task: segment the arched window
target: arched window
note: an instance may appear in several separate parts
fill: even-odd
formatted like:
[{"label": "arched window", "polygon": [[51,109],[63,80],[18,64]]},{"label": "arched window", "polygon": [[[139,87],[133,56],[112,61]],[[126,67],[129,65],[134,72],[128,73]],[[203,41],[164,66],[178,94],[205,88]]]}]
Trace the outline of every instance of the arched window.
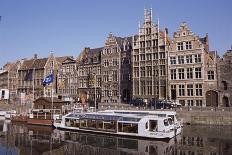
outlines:
[{"label": "arched window", "polygon": [[223,86],[224,90],[227,90],[228,86],[228,83],[226,81],[222,81]]}]

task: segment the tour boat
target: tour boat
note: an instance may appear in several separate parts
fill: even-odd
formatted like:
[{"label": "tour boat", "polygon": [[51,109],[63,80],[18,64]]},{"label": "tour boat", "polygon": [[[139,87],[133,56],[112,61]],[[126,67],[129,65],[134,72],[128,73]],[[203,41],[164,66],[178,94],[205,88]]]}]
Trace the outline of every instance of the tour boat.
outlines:
[{"label": "tour boat", "polygon": [[130,113],[119,113],[110,111],[106,112],[82,113],[70,113],[66,115],[62,116],[61,124],[60,122],[53,125],[60,129],[64,129],[81,131],[99,133],[117,135],[124,136],[128,136],[148,138],[153,138],[162,139],[166,138],[168,139],[172,138],[181,133],[181,127],[177,128],[174,121],[172,117],[164,116],[160,117],[156,115],[148,114],[143,114],[139,112],[137,113],[134,112]]},{"label": "tour boat", "polygon": [[174,111],[141,111],[125,110],[103,110],[105,111],[100,111],[98,112],[105,113],[112,113],[131,114],[146,115],[154,115],[160,117],[171,117],[173,121],[176,128],[181,128],[183,125],[182,121],[177,120],[176,116],[176,112]]}]

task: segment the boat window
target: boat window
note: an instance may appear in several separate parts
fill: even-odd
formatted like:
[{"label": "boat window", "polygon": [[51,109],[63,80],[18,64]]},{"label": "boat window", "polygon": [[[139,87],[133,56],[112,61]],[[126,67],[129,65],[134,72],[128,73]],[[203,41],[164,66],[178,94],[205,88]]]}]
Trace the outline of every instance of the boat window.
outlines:
[{"label": "boat window", "polygon": [[168,115],[169,118],[170,116],[173,122],[174,120],[174,115]]},{"label": "boat window", "polygon": [[145,127],[145,129],[148,129],[148,122],[146,122]]},{"label": "boat window", "polygon": [[173,123],[173,119],[172,118],[168,118],[168,121],[171,126]]},{"label": "boat window", "polygon": [[97,124],[99,129],[103,129],[103,121],[99,120],[98,122],[97,120]]},{"label": "boat window", "polygon": [[80,126],[83,127],[87,127],[87,120],[80,120]]},{"label": "boat window", "polygon": [[119,120],[122,121],[127,121],[134,122],[138,122],[142,119],[141,118],[137,118],[127,117],[123,117]]},{"label": "boat window", "polygon": [[157,120],[149,120],[149,131],[157,131]]},{"label": "boat window", "polygon": [[96,128],[96,121],[94,120],[87,120],[87,126],[91,128]]},{"label": "boat window", "polygon": [[116,130],[116,125],[115,121],[109,121],[105,122],[104,120],[104,129],[107,130]]},{"label": "boat window", "polygon": [[138,124],[134,123],[129,123],[119,122],[118,125],[118,130],[119,132],[134,133],[138,133]]},{"label": "boat window", "polygon": [[164,120],[164,125],[166,126],[170,125],[169,124],[167,119]]},{"label": "boat window", "polygon": [[98,120],[96,119],[105,120],[109,120],[109,121],[113,120],[117,120],[121,118],[121,116],[109,115],[99,115],[91,114],[87,114],[82,118],[89,119],[93,119]]}]

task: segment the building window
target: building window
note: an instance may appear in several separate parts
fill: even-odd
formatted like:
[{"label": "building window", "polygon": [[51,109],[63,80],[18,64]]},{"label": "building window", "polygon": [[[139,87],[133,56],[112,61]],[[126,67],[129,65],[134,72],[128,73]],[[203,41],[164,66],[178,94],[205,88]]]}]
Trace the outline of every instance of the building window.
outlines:
[{"label": "building window", "polygon": [[118,60],[117,59],[113,59],[113,66],[117,66],[118,64]]},{"label": "building window", "polygon": [[140,73],[141,71],[141,77],[145,77],[145,67],[141,67]]},{"label": "building window", "polygon": [[100,87],[101,85],[101,78],[97,78],[97,86]]},{"label": "building window", "polygon": [[192,55],[187,55],[186,58],[186,63],[192,63]]},{"label": "building window", "polygon": [[134,61],[139,61],[139,55],[134,55]]},{"label": "building window", "polygon": [[179,42],[178,44],[177,42],[177,49],[178,51],[182,51],[183,49],[183,42]]},{"label": "building window", "polygon": [[185,87],[184,86],[186,85],[179,85],[179,96],[185,96]]},{"label": "building window", "polygon": [[194,104],[193,100],[187,100],[188,107],[189,106],[193,106],[193,102]]},{"label": "building window", "polygon": [[170,57],[170,63],[172,64],[176,64],[176,57]]},{"label": "building window", "polygon": [[201,67],[197,67],[199,68],[195,68],[195,78],[200,79],[198,78],[202,78],[201,73]]},{"label": "building window", "polygon": [[152,81],[147,81],[147,95],[152,95]]},{"label": "building window", "polygon": [[200,63],[201,61],[201,54],[195,54],[195,63]]},{"label": "building window", "polygon": [[154,55],[153,53],[154,59],[158,59],[158,53],[154,53]]},{"label": "building window", "polygon": [[229,89],[228,88],[228,85],[226,81],[222,81],[224,91],[225,90]]},{"label": "building window", "polygon": [[140,59],[141,61],[145,61],[145,54],[141,54],[140,57]]},{"label": "building window", "polygon": [[161,65],[163,66],[160,66],[160,74],[161,76],[166,75],[165,69],[165,65]]},{"label": "building window", "polygon": [[187,79],[193,79],[193,69],[191,68],[187,68]]},{"label": "building window", "polygon": [[184,56],[178,56],[178,64],[184,64]]},{"label": "building window", "polygon": [[112,81],[118,81],[118,77],[117,70],[113,70],[113,77]]},{"label": "building window", "polygon": [[160,59],[165,59],[165,52],[160,52],[159,55],[160,55]]},{"label": "building window", "polygon": [[192,84],[188,84],[187,87],[187,95],[189,96],[193,96],[193,85]]},{"label": "building window", "polygon": [[145,95],[145,81],[141,81],[141,87],[140,85],[141,89],[141,95]]},{"label": "building window", "polygon": [[152,55],[151,54],[147,54],[146,57],[147,60],[151,60],[152,59]]},{"label": "building window", "polygon": [[202,94],[203,91],[202,90],[202,84],[197,84],[195,85],[196,89],[196,96],[202,96],[203,92]]},{"label": "building window", "polygon": [[186,42],[186,50],[192,49],[192,43],[193,42],[190,41]]},{"label": "building window", "polygon": [[209,71],[207,72],[208,74],[208,80],[214,80],[214,71]]},{"label": "building window", "polygon": [[134,77],[139,77],[139,68],[135,67],[137,68],[134,68]]},{"label": "building window", "polygon": [[151,66],[147,66],[147,76],[150,77],[152,76],[152,67]]},{"label": "building window", "polygon": [[134,91],[135,95],[139,95],[139,82],[134,82]]},{"label": "building window", "polygon": [[171,69],[171,78],[172,80],[176,79],[176,69]]},{"label": "building window", "polygon": [[179,79],[184,79],[185,78],[184,75],[184,68],[179,68],[178,71]]},{"label": "building window", "polygon": [[196,100],[196,106],[202,106],[202,100]]}]

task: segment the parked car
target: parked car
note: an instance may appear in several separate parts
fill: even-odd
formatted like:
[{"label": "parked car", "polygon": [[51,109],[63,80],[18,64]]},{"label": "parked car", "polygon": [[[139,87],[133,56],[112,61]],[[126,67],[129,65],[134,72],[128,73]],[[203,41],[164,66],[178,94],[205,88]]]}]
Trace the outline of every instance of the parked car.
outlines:
[{"label": "parked car", "polygon": [[175,106],[178,107],[181,105],[179,103],[168,100],[153,99],[152,99],[149,104],[149,106],[153,106],[155,110],[156,109],[166,109],[175,108]]},{"label": "parked car", "polygon": [[132,99],[130,102],[130,105],[137,106],[144,106],[145,104],[144,100],[140,98],[134,98],[136,99]]}]

